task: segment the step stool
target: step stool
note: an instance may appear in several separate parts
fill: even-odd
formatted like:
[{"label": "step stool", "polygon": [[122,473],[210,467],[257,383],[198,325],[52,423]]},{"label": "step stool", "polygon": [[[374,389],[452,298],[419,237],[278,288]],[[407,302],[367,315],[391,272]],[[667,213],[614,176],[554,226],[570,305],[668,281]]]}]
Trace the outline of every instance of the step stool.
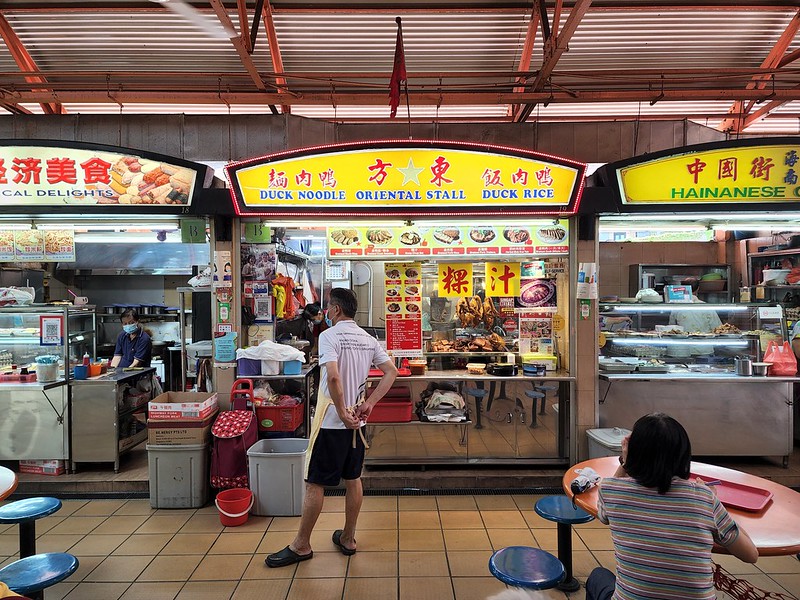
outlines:
[{"label": "step stool", "polygon": [[544,497],[537,501],[534,508],[536,513],[543,518],[557,523],[558,557],[565,569],[565,580],[557,585],[558,589],[569,592],[575,592],[580,588],[580,584],[574,577],[572,571],[572,525],[584,523],[594,520],[594,517],[582,509],[573,505],[570,499],[563,495]]},{"label": "step stool", "polygon": [[61,501],[56,498],[48,497],[36,497],[15,501],[0,507],[0,524],[19,524],[20,558],[25,558],[36,554],[35,546],[36,542],[35,525],[36,520],[53,514],[62,507]]},{"label": "step stool", "polygon": [[43,553],[20,559],[0,569],[0,581],[4,582],[12,591],[35,600],[44,600],[44,590],[62,581],[74,573],[78,568],[79,562],[76,557],[68,553]]},{"label": "step stool", "polygon": [[548,552],[537,548],[521,546],[510,546],[497,551],[492,555],[489,561],[489,571],[496,578],[509,586],[537,590],[542,590],[554,588],[565,578],[565,569],[560,560]]}]

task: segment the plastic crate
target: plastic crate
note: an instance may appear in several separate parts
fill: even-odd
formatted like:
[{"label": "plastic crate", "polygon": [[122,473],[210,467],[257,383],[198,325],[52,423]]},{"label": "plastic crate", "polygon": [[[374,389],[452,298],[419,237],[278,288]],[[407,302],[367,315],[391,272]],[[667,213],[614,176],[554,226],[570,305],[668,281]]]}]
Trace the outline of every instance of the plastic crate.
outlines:
[{"label": "plastic crate", "polygon": [[255,411],[258,423],[258,430],[266,432],[283,431],[293,431],[299,427],[303,422],[304,408],[304,404],[301,403],[294,406],[264,406],[256,407]]},{"label": "plastic crate", "polygon": [[412,410],[412,403],[410,399],[405,400],[394,398],[382,398],[375,406],[370,414],[368,421],[370,423],[409,422],[411,420]]},{"label": "plastic crate", "polygon": [[251,514],[265,516],[300,516],[302,509],[305,485],[304,480],[305,455],[308,448],[309,439],[288,439],[260,440],[247,450],[250,489],[256,495]]},{"label": "plastic crate", "polygon": [[243,358],[239,358],[237,361],[237,376],[261,375],[261,361],[259,360]]}]

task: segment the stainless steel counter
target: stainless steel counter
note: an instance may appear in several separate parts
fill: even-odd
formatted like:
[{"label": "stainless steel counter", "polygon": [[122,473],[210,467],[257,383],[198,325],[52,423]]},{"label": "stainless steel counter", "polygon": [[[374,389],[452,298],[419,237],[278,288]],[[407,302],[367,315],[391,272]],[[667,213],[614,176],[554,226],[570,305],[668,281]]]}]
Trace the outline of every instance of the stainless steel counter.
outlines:
[{"label": "stainless steel counter", "polygon": [[5,391],[18,391],[41,390],[49,390],[66,384],[66,380],[61,379],[51,382],[38,382],[22,383],[6,382],[0,383],[0,392]]},{"label": "stainless steel counter", "polygon": [[137,378],[148,373],[155,373],[155,368],[149,367],[138,370],[113,369],[104,374],[94,377],[88,378],[84,380],[72,380],[71,385],[106,385],[110,383],[118,383],[133,378]]},{"label": "stainless steel counter", "polygon": [[632,373],[604,374],[599,375],[599,427],[622,427],[630,429],[640,416],[654,412],[664,412],[675,418],[686,428],[692,443],[692,454],[698,456],[780,456],[786,467],[793,447],[793,388],[799,377],[758,377],[738,376],[732,373],[698,373],[674,372],[663,374]]},{"label": "stainless steel counter", "polygon": [[[429,370],[423,375],[398,376],[395,383],[401,383],[404,381],[431,381],[435,380],[439,381],[443,380],[448,381],[481,381],[506,382],[518,383],[523,382],[531,382],[543,380],[548,381],[574,381],[576,378],[563,371],[549,371],[547,375],[541,376],[531,377],[520,374],[513,376],[500,376],[484,374],[479,375],[471,374],[464,370]],[[380,377],[369,378],[377,381]]]}]

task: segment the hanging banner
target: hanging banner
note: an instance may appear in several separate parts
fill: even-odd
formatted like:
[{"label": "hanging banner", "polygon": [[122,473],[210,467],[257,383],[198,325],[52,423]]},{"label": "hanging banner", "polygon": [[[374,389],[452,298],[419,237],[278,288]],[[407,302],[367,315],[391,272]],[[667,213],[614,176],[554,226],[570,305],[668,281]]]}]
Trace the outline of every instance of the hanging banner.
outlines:
[{"label": "hanging banner", "polygon": [[189,206],[194,194],[203,184],[210,170],[207,166],[157,154],[108,146],[60,141],[45,146],[42,140],[0,140],[0,206],[90,206],[119,204],[151,208],[155,205]]},{"label": "hanging banner", "polygon": [[53,262],[75,262],[75,247],[74,230],[70,229],[49,230],[44,230],[44,261]]},{"label": "hanging banner", "polygon": [[15,256],[15,260],[20,262],[35,261],[40,261],[44,260],[44,233],[42,230],[32,229],[30,230],[18,230],[14,232]]},{"label": "hanging banner", "polygon": [[405,263],[385,263],[385,313],[387,350],[395,357],[423,356],[422,333],[422,313],[421,262],[407,262]]},{"label": "hanging banner", "polygon": [[225,167],[237,214],[281,216],[369,216],[442,214],[481,215],[502,213],[509,215],[573,214],[577,209],[583,185],[584,164],[521,149],[459,142],[386,140],[342,144],[295,150],[231,164]]},{"label": "hanging banner", "polygon": [[519,296],[520,292],[520,281],[521,265],[518,263],[488,262],[485,265],[486,280],[485,285],[485,293],[487,297],[500,297]]},{"label": "hanging banner", "polygon": [[568,222],[549,220],[511,227],[480,226],[402,227],[378,227],[332,226],[327,229],[327,240],[328,256],[332,258],[356,257],[360,259],[396,257],[434,256],[438,257],[459,256],[480,256],[497,257],[521,255],[534,256],[567,255],[569,250]]},{"label": "hanging banner", "polygon": [[472,263],[440,263],[438,266],[438,297],[470,297],[474,295],[473,290],[473,267]]}]

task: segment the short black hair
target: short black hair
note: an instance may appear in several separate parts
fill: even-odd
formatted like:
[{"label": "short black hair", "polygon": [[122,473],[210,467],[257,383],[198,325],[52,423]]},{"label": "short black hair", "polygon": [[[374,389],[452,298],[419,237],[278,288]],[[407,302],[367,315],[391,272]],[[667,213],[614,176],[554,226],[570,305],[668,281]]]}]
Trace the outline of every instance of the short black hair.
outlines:
[{"label": "short black hair", "polygon": [[129,308],[125,310],[120,314],[120,321],[123,321],[127,316],[138,322],[139,318],[138,312],[134,308]]},{"label": "short black hair", "polygon": [[316,303],[308,303],[304,308],[303,313],[303,317],[307,320],[312,320],[322,312],[321,306]]},{"label": "short black hair", "polygon": [[657,488],[661,495],[669,491],[672,479],[676,476],[682,479],[688,479],[690,475],[691,445],[687,432],[677,420],[663,413],[652,413],[639,418],[634,425],[628,445],[628,451],[624,467],[627,473],[641,485],[650,488]]},{"label": "short black hair", "polygon": [[355,293],[351,290],[344,288],[333,288],[330,293],[329,303],[340,307],[346,318],[354,318],[357,311],[358,304]]}]

